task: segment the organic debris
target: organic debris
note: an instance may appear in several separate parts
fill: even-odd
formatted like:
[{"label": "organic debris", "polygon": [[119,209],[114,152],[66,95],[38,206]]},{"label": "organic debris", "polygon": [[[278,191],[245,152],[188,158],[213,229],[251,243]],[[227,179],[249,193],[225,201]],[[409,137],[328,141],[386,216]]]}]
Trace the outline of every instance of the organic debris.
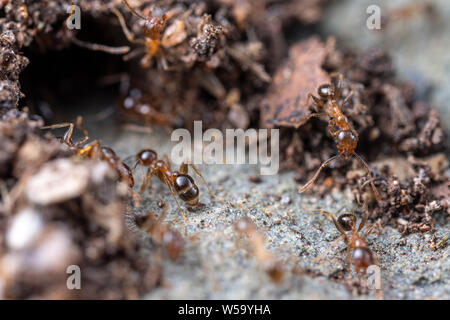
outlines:
[{"label": "organic debris", "polygon": [[[117,174],[105,162],[77,158],[68,148],[49,135],[43,136],[41,130],[42,120],[29,120],[27,113],[12,110],[4,115],[0,127],[1,158],[3,171],[0,180],[2,205],[0,211],[0,247],[0,297],[11,299],[38,298],[81,298],[85,299],[102,298],[109,299],[138,298],[159,282],[159,267],[148,253],[143,253],[135,238],[131,237],[125,226],[123,213],[127,202],[127,187],[117,181]],[[73,268],[77,266],[82,273],[82,290],[68,290],[66,269]]]}]

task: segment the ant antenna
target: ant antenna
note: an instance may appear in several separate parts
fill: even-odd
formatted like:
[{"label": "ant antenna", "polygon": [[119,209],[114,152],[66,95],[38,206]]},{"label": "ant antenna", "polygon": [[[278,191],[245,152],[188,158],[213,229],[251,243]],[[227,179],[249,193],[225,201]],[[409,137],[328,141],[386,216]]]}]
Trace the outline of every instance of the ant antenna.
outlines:
[{"label": "ant antenna", "polygon": [[146,20],[148,19],[144,17],[132,8],[126,0],[122,0],[122,1],[128,8],[133,14],[140,18],[144,20]]}]

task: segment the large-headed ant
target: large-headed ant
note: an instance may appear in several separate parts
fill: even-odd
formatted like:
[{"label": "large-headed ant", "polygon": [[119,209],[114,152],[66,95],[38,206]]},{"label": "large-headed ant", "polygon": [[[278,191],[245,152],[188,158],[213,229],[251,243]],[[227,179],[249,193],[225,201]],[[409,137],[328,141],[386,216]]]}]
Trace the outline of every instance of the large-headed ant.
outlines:
[{"label": "large-headed ant", "polygon": [[[110,147],[101,146],[100,141],[96,140],[89,143],[85,143],[89,138],[88,131],[81,126],[82,118],[78,116],[76,123],[61,123],[42,127],[42,129],[55,129],[68,127],[68,128],[63,136],[59,138],[61,142],[67,146],[78,156],[85,158],[98,159],[104,161],[117,172],[118,175],[121,182],[125,183],[129,188],[136,202],[138,201],[139,196],[133,192],[131,188],[134,186],[134,180],[132,170],[123,162],[120,159]],[[72,137],[75,126],[84,133],[84,138],[76,142],[73,142]]]},{"label": "large-headed ant", "polygon": [[[135,156],[136,162],[133,169],[140,165],[142,172],[143,181],[140,190],[141,195],[149,183],[152,176],[155,175],[163,183],[168,187],[178,206],[184,219],[187,223],[186,217],[177,199],[176,195],[190,207],[196,207],[199,203],[199,190],[193,178],[188,173],[188,164],[202,180],[208,189],[211,195],[222,202],[224,199],[216,195],[212,190],[199,170],[192,164],[183,162],[180,166],[178,171],[172,171],[170,163],[167,154],[165,154],[165,161],[159,160],[156,152],[150,149],[144,149]],[[147,173],[144,172],[144,168],[147,168]]]},{"label": "large-headed ant", "polygon": [[[374,227],[379,227],[379,225],[375,224],[366,229],[363,235],[359,235],[366,223],[369,215],[369,212],[366,204],[364,203],[365,214],[358,227],[356,227],[357,220],[354,213],[344,214],[340,215],[336,220],[332,213],[321,209],[315,210],[311,210],[303,206],[306,211],[313,213],[323,213],[327,218],[333,222],[335,226],[342,235],[331,244],[329,248],[320,256],[315,260],[320,260],[324,254],[328,252],[334,245],[343,238],[347,247],[347,265],[349,278],[351,278],[351,266],[353,265],[355,272],[365,274],[368,267],[377,264],[377,260],[375,255],[368,247],[365,238],[373,231]],[[346,233],[348,232],[352,233],[349,235]],[[352,249],[354,253],[350,253]]]},{"label": "large-headed ant", "polygon": [[369,165],[364,161],[362,157],[355,152],[358,140],[358,135],[346,116],[342,113],[341,108],[350,98],[354,94],[352,89],[349,94],[339,106],[337,100],[340,96],[343,78],[342,74],[335,74],[331,75],[338,78],[338,82],[336,87],[330,83],[319,86],[318,91],[319,98],[310,93],[308,95],[308,102],[311,97],[318,112],[310,114],[305,120],[304,123],[313,117],[317,117],[326,116],[330,118],[328,127],[330,135],[334,138],[339,154],[332,157],[323,163],[314,175],[312,179],[307,182],[304,186],[299,189],[299,193],[302,193],[310,188],[314,183],[322,169],[334,160],[338,158],[347,159],[351,159],[354,155],[367,171],[369,176],[369,181],[378,202],[382,202],[381,198],[374,184]]}]

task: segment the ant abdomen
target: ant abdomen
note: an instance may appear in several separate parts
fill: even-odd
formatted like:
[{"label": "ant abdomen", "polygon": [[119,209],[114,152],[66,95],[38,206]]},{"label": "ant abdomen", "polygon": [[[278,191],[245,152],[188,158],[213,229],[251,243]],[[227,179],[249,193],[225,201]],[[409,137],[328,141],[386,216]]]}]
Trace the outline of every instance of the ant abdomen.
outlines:
[{"label": "ant abdomen", "polygon": [[375,264],[374,258],[372,252],[366,247],[360,247],[362,248],[357,248],[353,251],[352,258],[352,263],[354,267],[355,272],[358,273],[360,272],[365,273],[367,268],[371,265]]},{"label": "ant abdomen", "polygon": [[345,159],[351,159],[354,154],[354,152],[356,148],[358,140],[357,136],[350,130],[342,130],[337,134],[336,138],[337,148],[339,152],[341,157]]},{"label": "ant abdomen", "polygon": [[182,174],[178,174],[175,178],[174,183],[174,187],[179,197],[186,203],[191,206],[195,206],[198,204],[199,194],[199,190],[192,177],[188,175]]}]

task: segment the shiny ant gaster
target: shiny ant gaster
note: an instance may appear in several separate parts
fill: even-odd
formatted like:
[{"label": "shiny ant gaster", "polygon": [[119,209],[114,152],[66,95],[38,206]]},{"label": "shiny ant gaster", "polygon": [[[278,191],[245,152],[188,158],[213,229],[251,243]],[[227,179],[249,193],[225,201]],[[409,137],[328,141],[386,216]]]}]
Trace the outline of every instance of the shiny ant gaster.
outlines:
[{"label": "shiny ant gaster", "polygon": [[315,106],[319,112],[310,114],[305,120],[304,123],[313,117],[327,116],[330,118],[328,128],[330,135],[334,138],[339,154],[332,157],[324,162],[316,172],[311,180],[308,181],[304,186],[299,189],[299,193],[302,193],[310,188],[314,183],[322,169],[334,160],[338,158],[347,159],[351,159],[354,155],[366,169],[369,176],[369,180],[377,201],[381,204],[382,200],[374,184],[369,165],[355,151],[358,141],[358,135],[346,116],[342,113],[341,108],[350,98],[354,94],[352,89],[349,94],[339,106],[337,100],[340,95],[342,87],[342,74],[337,74],[338,82],[336,87],[330,83],[319,86],[318,91],[319,98],[310,93],[308,95],[308,102],[311,97]]},{"label": "shiny ant gaster", "polygon": [[[199,190],[193,178],[188,173],[188,164],[194,170],[196,174],[200,176],[212,196],[221,201],[225,200],[224,199],[214,194],[210,187],[201,173],[193,164],[183,162],[180,166],[178,171],[172,171],[170,163],[167,154],[165,154],[165,161],[159,160],[156,152],[150,149],[144,149],[135,156],[136,160],[133,170],[139,165],[141,165],[143,181],[140,190],[141,195],[149,183],[152,176],[156,175],[160,181],[168,187],[178,206],[182,215],[186,222],[188,222],[175,194],[190,207],[196,207],[199,203]],[[143,173],[146,166],[147,172]]]}]

